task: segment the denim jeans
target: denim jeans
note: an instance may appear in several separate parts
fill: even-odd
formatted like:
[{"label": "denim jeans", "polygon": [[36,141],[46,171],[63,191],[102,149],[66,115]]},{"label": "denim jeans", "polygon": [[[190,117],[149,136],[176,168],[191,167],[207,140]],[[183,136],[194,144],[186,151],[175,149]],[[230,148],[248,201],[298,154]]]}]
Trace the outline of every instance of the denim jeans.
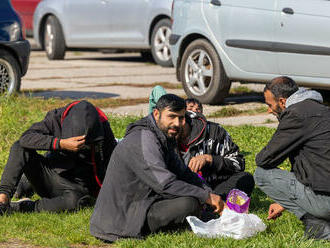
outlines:
[{"label": "denim jeans", "polygon": [[330,196],[326,195],[317,194],[308,187],[298,181],[293,173],[276,168],[267,170],[257,166],[254,176],[256,184],[258,185],[260,189],[276,202],[286,209],[294,214],[300,219],[304,214],[308,213],[319,218],[330,220]]}]

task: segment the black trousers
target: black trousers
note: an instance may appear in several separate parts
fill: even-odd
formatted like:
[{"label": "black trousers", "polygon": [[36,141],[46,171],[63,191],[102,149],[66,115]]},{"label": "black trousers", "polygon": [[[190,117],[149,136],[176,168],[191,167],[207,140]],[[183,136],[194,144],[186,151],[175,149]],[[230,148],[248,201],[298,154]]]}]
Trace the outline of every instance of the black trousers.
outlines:
[{"label": "black trousers", "polygon": [[221,196],[224,201],[225,201],[228,194],[232,189],[238,189],[244,192],[249,196],[251,196],[251,194],[254,188],[255,184],[254,180],[253,175],[247,172],[240,172],[234,174],[227,179],[226,180],[216,181],[211,184],[211,186],[215,193]]},{"label": "black trousers", "polygon": [[156,202],[152,204],[147,214],[146,227],[146,233],[152,232],[153,233],[159,231],[166,231],[179,229],[188,225],[185,219],[188,216],[198,216],[200,212],[201,208],[199,202],[196,198],[190,197],[177,197],[179,198],[161,200]]},{"label": "black trousers", "polygon": [[0,193],[6,193],[11,199],[14,193],[23,173],[24,173],[35,191],[42,198],[36,202],[34,211],[54,211],[73,210],[80,206],[89,202],[90,198],[88,189],[79,184],[62,177],[51,168],[48,165],[48,160],[45,156],[40,155],[34,150],[27,149],[20,147],[19,142],[15,142],[11,149],[8,160],[1,178]]}]

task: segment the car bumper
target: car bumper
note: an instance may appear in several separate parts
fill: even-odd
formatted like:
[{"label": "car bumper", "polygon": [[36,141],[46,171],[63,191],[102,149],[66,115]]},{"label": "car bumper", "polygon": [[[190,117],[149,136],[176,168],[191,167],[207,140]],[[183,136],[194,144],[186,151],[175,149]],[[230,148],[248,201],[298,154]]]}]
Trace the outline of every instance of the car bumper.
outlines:
[{"label": "car bumper", "polygon": [[23,76],[26,74],[28,67],[29,63],[30,47],[30,43],[26,40],[22,40],[24,41],[7,42],[1,43],[4,45],[10,48],[16,55],[21,68],[21,76]]}]

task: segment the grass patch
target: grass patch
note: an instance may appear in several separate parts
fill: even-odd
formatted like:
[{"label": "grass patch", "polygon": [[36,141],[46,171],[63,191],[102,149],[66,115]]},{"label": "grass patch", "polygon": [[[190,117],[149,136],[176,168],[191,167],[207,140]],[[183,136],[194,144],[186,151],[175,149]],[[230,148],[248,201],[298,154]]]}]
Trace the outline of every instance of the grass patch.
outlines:
[{"label": "grass patch", "polygon": [[[267,212],[270,201],[260,190],[256,189],[253,194],[251,204],[250,212],[256,214],[262,218],[268,227],[266,231],[246,240],[222,239],[209,239],[196,237],[191,231],[185,231],[169,233],[161,233],[152,235],[143,240],[122,240],[109,247],[184,247],[240,247],[244,248],[257,247],[267,247],[271,248],[284,247],[308,248],[313,247],[330,247],[328,242],[314,242],[303,239],[303,226],[293,215],[287,212],[276,221],[266,221]],[[47,247],[94,247],[106,245],[89,234],[89,219],[92,212],[91,207],[77,212],[56,214],[42,213],[23,214],[19,213],[1,217],[0,234],[1,232],[0,243],[9,242],[19,243],[19,248],[28,245],[35,245]],[[0,98],[0,171],[1,173],[8,157],[10,147],[31,124],[44,118],[47,110],[61,106],[69,101],[53,99],[46,100],[23,97]],[[264,127],[240,126],[227,128],[235,142],[240,146],[241,152],[245,155],[247,171],[252,173],[255,169],[254,157],[265,146],[275,130]],[[139,117],[127,117],[109,116],[112,128],[117,137],[122,137],[128,124],[134,121]],[[281,167],[289,170],[289,164],[286,160]]]},{"label": "grass patch", "polygon": [[207,116],[209,118],[213,118],[230,117],[246,115],[253,115],[257,114],[266,113],[267,111],[267,107],[263,106],[255,109],[247,110],[240,110],[236,108],[232,107],[225,107],[220,110],[217,111],[212,113]]},{"label": "grass patch", "polygon": [[262,92],[258,92],[251,89],[245,86],[237,86],[239,87],[234,87],[230,89],[229,94],[230,97],[240,96],[244,95],[245,96],[249,95],[254,96],[263,96],[263,94]]}]

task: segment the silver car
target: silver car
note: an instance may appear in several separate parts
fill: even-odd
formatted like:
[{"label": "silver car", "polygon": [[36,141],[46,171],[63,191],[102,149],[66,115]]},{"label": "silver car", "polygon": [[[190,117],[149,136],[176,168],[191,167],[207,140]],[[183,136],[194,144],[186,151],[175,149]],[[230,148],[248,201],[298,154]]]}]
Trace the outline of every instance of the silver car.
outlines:
[{"label": "silver car", "polygon": [[279,75],[286,75],[291,77],[302,86],[330,89],[330,1],[326,0],[207,0],[175,0],[173,8],[173,16],[172,35],[170,39],[173,62],[177,70],[177,77],[182,83],[187,95],[198,99],[204,103],[220,103],[228,93],[232,80],[237,80],[257,82],[265,82]]},{"label": "silver car", "polygon": [[44,48],[49,59],[63,59],[65,55],[65,50],[73,48],[112,49],[125,49],[141,51],[142,56],[148,56],[151,54],[156,63],[163,66],[172,66],[171,55],[169,45],[169,39],[171,32],[171,24],[170,19],[172,0],[43,0],[38,5],[34,14],[34,38],[39,45]]}]

